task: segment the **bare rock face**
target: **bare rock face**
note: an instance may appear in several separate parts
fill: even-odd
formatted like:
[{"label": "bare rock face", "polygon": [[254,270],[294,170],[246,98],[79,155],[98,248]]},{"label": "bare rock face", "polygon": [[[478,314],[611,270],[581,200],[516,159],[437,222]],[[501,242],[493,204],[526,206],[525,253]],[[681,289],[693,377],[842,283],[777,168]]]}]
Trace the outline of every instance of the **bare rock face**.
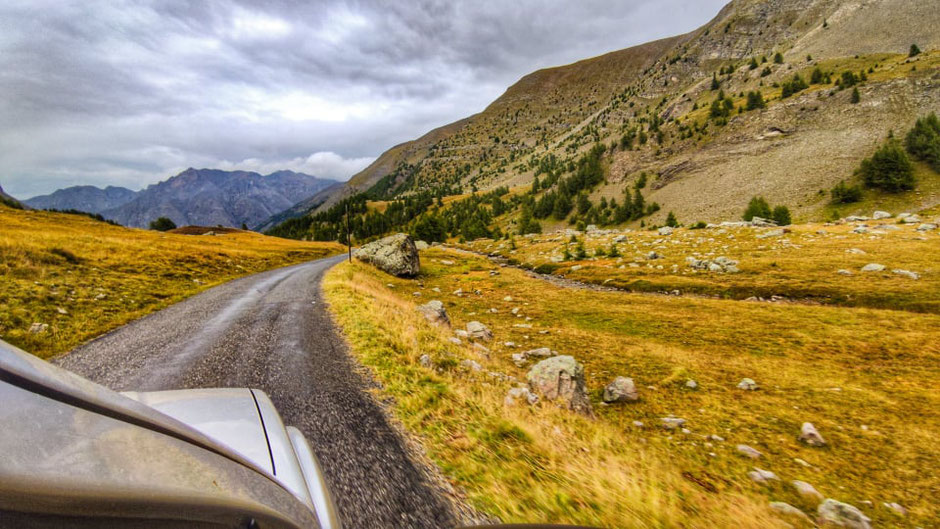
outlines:
[{"label": "bare rock face", "polygon": [[353,254],[357,259],[370,264],[391,275],[402,277],[414,277],[420,272],[420,265],[418,252],[412,239],[407,234],[399,233],[362,246]]},{"label": "bare rock face", "polygon": [[586,392],[583,366],[570,356],[564,355],[550,358],[537,363],[527,374],[530,389],[536,394],[541,396],[548,400],[556,401],[568,409],[589,416],[593,416],[593,410]]},{"label": "bare rock face", "polygon": [[417,307],[417,309],[429,322],[445,326],[450,326],[450,321],[442,302],[438,300],[432,300],[427,303]]}]

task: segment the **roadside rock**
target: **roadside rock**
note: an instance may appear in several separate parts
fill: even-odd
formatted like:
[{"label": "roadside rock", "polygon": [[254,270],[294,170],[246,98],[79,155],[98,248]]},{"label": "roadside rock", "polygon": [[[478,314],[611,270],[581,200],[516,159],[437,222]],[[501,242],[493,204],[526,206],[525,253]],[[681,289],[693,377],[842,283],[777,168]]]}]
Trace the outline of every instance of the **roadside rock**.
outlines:
[{"label": "roadside rock", "polygon": [[423,314],[426,319],[432,323],[448,326],[450,325],[450,321],[442,302],[438,300],[432,300],[425,304],[418,306],[417,310]]},{"label": "roadside rock", "polygon": [[520,402],[531,405],[537,403],[539,399],[539,397],[533,393],[526,387],[517,387],[509,390],[504,400],[504,404],[507,406],[513,406]]},{"label": "roadside rock", "polygon": [[743,444],[739,444],[736,446],[736,450],[743,455],[752,459],[757,459],[762,457],[762,453],[750,446]]},{"label": "roadside rock", "polygon": [[798,439],[809,446],[819,447],[824,446],[826,443],[821,435],[812,423],[806,422],[801,425],[801,433]]},{"label": "roadside rock", "polygon": [[49,324],[44,323],[34,322],[30,327],[28,331],[31,334],[41,334],[46,332],[49,328]]},{"label": "roadside rock", "polygon": [[603,401],[609,403],[638,401],[638,396],[636,386],[631,378],[619,376],[606,386],[603,395]]},{"label": "roadside rock", "polygon": [[493,334],[488,327],[478,321],[471,321],[466,324],[466,329],[469,337],[485,341],[489,341],[493,339]]},{"label": "roadside rock", "polygon": [[583,366],[571,356],[564,355],[550,358],[537,363],[527,374],[530,389],[535,393],[544,397],[549,400],[557,400],[568,409],[587,416],[594,416],[591,404],[586,392]]},{"label": "roadside rock", "polygon": [[744,390],[753,391],[759,389],[758,384],[752,379],[748,378],[744,378],[738,383],[737,388]]},{"label": "roadside rock", "polygon": [[389,274],[401,277],[414,277],[420,272],[420,265],[418,252],[412,239],[407,234],[399,233],[365,245],[355,251],[354,256],[359,260],[370,264]]},{"label": "roadside rock", "polygon": [[791,483],[799,495],[805,498],[817,501],[823,501],[823,496],[812,485],[806,482],[798,480],[791,481]]},{"label": "roadside rock", "polygon": [[808,515],[799,509],[785,502],[771,502],[769,505],[771,509],[781,514],[789,516],[795,516],[803,519],[807,521],[811,521]]},{"label": "roadside rock", "polygon": [[773,472],[755,467],[753,470],[748,472],[748,475],[751,480],[757,483],[765,484],[771,481],[779,481],[779,477]]},{"label": "roadside rock", "polygon": [[870,519],[866,516],[857,508],[849,504],[845,503],[829,498],[820,503],[817,509],[819,525],[828,526],[842,527],[850,529],[871,529]]}]

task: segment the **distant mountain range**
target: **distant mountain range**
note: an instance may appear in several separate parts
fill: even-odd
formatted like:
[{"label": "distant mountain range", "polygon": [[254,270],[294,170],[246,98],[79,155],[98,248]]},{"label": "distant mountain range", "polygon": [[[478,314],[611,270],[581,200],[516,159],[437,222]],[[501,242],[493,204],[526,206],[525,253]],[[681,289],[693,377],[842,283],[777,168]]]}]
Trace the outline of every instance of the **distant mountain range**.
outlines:
[{"label": "distant mountain range", "polygon": [[10,207],[18,208],[23,206],[18,200],[7,194],[6,194],[3,189],[0,185],[0,204]]},{"label": "distant mountain range", "polygon": [[279,171],[266,175],[245,171],[228,171],[190,168],[173,177],[137,192],[124,188],[110,186],[104,189],[91,186],[78,186],[62,189],[48,195],[34,197],[23,202],[31,207],[39,209],[73,209],[100,214],[125,226],[145,227],[157,217],[168,217],[180,226],[186,225],[223,226],[239,227],[243,225],[253,228],[263,224],[270,218],[290,208],[295,204],[326,190],[340,187],[338,182],[291,171]]}]

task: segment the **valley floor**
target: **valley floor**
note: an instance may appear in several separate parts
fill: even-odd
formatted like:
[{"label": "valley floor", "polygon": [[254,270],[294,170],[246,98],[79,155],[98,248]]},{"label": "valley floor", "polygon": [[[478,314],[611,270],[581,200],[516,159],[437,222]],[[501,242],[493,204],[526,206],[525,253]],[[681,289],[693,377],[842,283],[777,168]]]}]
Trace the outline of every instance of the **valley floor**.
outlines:
[{"label": "valley floor", "polygon": [[[548,235],[516,242],[515,259],[533,264],[553,263],[570,278],[627,285],[642,277],[664,290],[699,291],[703,296],[667,296],[645,293],[566,288],[518,268],[504,267],[476,254],[437,247],[421,252],[422,274],[415,280],[395,279],[359,262],[341,264],[330,272],[324,284],[326,297],[356,356],[376,377],[395,414],[474,507],[508,522],[580,523],[607,527],[755,527],[810,526],[809,518],[771,510],[770,501],[788,502],[814,519],[822,496],[858,506],[877,526],[926,527],[938,520],[940,400],[935,384],[940,371],[940,315],[936,314],[938,235],[902,225],[900,230],[866,236],[850,232],[851,226],[793,228],[785,237],[752,238],[765,230],[701,230],[679,230],[667,237],[649,232],[626,234],[632,243],[621,243],[625,263],[634,262],[634,253],[660,252],[667,257],[620,269],[614,260],[552,263],[550,255],[562,247]],[[545,346],[583,363],[595,420],[546,404],[508,406],[503,402],[509,389],[524,383],[534,360],[517,367],[510,355]],[[689,272],[685,254],[669,238],[715,246],[715,251],[698,248],[702,260],[723,254],[738,261],[741,273]],[[637,403],[602,404],[602,389],[617,376],[632,377],[640,394]],[[808,303],[774,303],[723,298],[777,292],[788,296],[799,289],[831,296]],[[496,336],[489,342],[456,344],[454,331],[474,320],[484,323]],[[430,325],[415,307],[432,299],[442,300],[453,326]],[[828,444],[813,448],[797,441],[803,422],[813,422]],[[780,478],[760,485],[747,476],[755,467],[773,472]],[[802,496],[791,483],[795,479],[814,485],[821,497]],[[687,431],[663,429],[662,417],[685,418]],[[887,271],[866,275],[858,269],[870,261],[884,262]],[[917,269],[920,280],[892,273],[894,267]],[[751,392],[736,387],[743,378],[753,379],[761,388]],[[736,445],[748,445],[761,453],[755,460],[741,454]],[[492,252],[499,243],[479,241],[470,246]],[[908,513],[903,516],[884,504],[897,503]],[[610,242],[588,241],[588,250]],[[839,268],[851,269],[851,277],[836,273]],[[856,246],[867,254],[845,253]],[[889,310],[878,305],[916,309]]]}]

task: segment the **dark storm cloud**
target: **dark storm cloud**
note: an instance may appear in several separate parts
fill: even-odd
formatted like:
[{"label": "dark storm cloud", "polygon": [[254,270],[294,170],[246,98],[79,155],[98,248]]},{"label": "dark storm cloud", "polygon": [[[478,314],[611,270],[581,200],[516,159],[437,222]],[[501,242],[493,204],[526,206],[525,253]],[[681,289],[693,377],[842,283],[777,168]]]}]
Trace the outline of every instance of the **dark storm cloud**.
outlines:
[{"label": "dark storm cloud", "polygon": [[139,188],[192,165],[265,171],[284,167],[345,179],[390,146],[480,110],[525,73],[694,29],[715,14],[723,2],[710,0],[560,1],[438,1],[394,2],[365,0],[289,1],[85,1],[7,0],[0,7],[0,182],[8,191],[23,197],[78,183],[113,184]]}]

